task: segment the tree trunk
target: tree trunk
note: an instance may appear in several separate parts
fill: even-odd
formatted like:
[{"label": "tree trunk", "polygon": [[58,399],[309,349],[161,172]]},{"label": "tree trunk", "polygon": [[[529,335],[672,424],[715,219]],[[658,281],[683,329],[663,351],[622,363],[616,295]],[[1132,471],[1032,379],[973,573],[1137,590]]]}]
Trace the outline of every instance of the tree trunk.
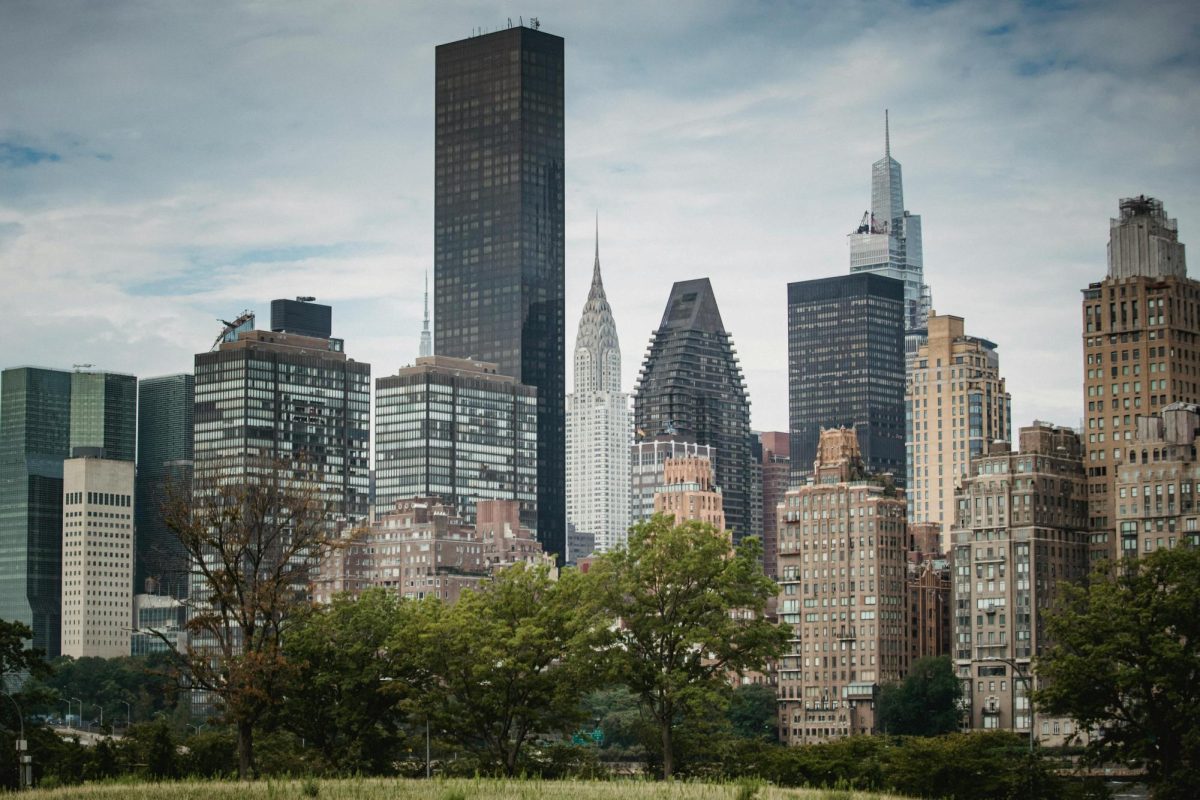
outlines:
[{"label": "tree trunk", "polygon": [[253,741],[253,724],[248,721],[239,721],[237,725],[238,773],[240,780],[254,780]]},{"label": "tree trunk", "polygon": [[661,733],[662,734],[663,780],[669,780],[673,775],[673,760],[672,727],[669,721],[662,724]]}]

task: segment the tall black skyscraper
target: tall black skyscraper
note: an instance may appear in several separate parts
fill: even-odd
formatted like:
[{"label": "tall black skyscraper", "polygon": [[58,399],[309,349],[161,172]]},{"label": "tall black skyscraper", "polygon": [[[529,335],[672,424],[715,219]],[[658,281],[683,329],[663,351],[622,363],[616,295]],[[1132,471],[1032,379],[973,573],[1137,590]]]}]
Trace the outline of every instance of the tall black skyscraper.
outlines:
[{"label": "tall black skyscraper", "polygon": [[154,592],[182,598],[187,598],[189,569],[187,554],[174,533],[167,528],[162,515],[163,506],[172,492],[190,493],[193,467],[194,408],[195,380],[191,374],[176,374],[142,380],[139,385],[138,416],[138,463],[135,498],[136,533],[133,590],[136,595],[145,591],[147,579],[154,579]]},{"label": "tall black skyscraper", "polygon": [[436,52],[435,231],[435,351],[440,355],[495,362],[503,373],[537,389],[538,483],[538,537],[547,551],[565,554],[564,81],[563,39],[530,28],[516,27],[439,46]]},{"label": "tall black skyscraper", "polygon": [[905,424],[904,285],[900,280],[864,272],[844,276],[788,284],[789,377],[789,407],[793,477],[812,473],[821,427],[856,427],[862,456],[871,472],[891,472],[900,486],[905,484]]},{"label": "tall black skyscraper", "polygon": [[749,403],[741,370],[730,336],[725,330],[710,282],[707,278],[674,283],[660,326],[653,336],[635,388],[634,420],[636,429],[650,438],[665,433],[684,441],[713,446],[715,481],[723,493],[726,524],[734,533],[735,541],[748,534],[760,535],[762,530],[753,528],[753,474]]}]

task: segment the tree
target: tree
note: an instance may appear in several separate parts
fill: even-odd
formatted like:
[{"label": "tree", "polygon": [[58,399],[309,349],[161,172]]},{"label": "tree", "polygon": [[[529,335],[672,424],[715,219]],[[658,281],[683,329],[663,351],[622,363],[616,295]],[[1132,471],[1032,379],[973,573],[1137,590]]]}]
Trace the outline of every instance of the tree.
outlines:
[{"label": "tree", "polygon": [[198,475],[193,488],[194,501],[174,491],[164,510],[164,522],[176,535],[200,579],[187,625],[189,643],[181,650],[163,636],[175,652],[190,686],[216,694],[237,731],[238,773],[243,780],[254,776],[253,734],[255,724],[280,701],[289,668],[281,648],[284,631],[292,616],[306,605],[310,569],[335,543],[316,479],[307,472],[306,466],[250,459],[239,468],[214,468],[208,477]]},{"label": "tree", "polygon": [[442,609],[423,630],[415,649],[425,655],[429,686],[409,705],[455,742],[475,752],[500,771],[510,776],[519,772],[523,748],[536,733],[570,733],[583,718],[582,698],[598,672],[597,663],[608,635],[608,624],[594,600],[590,576],[568,569],[556,581],[547,568],[518,564],[503,571],[493,582],[476,591],[465,591],[454,606]]},{"label": "tree", "polygon": [[8,691],[6,677],[11,673],[28,673],[34,675],[45,675],[50,673],[42,650],[26,646],[26,642],[33,639],[32,628],[20,622],[0,620],[0,691]]},{"label": "tree", "polygon": [[959,705],[962,694],[962,685],[954,673],[951,660],[948,656],[923,658],[913,663],[907,676],[900,682],[886,685],[882,688],[878,702],[879,728],[886,733],[896,735],[935,736],[958,730],[961,713]]},{"label": "tree", "polygon": [[318,749],[329,766],[336,772],[394,773],[394,752],[401,737],[400,723],[404,720],[396,702],[417,684],[413,666],[420,658],[412,646],[426,620],[431,601],[406,601],[383,589],[369,589],[358,597],[336,597],[330,605],[309,609],[295,620],[284,639],[284,656],[295,668],[280,715],[284,726]]},{"label": "tree", "polygon": [[744,738],[757,738],[775,742],[778,734],[778,700],[774,687],[761,683],[753,683],[739,686],[734,689],[730,697],[728,712],[729,721],[735,734]]},{"label": "tree", "polygon": [[765,603],[779,591],[758,564],[762,548],[755,537],[747,537],[734,552],[727,533],[699,521],[686,521],[677,525],[666,515],[657,515],[631,528],[628,549],[607,553],[592,567],[608,612],[620,620],[612,653],[618,676],[636,695],[658,729],[664,779],[672,777],[675,767],[674,733],[683,718],[724,706],[728,693],[726,684],[728,675],[762,668],[768,659],[779,656],[787,642],[787,631],[763,618]]},{"label": "tree", "polygon": [[1093,764],[1114,761],[1143,766],[1155,798],[1193,798],[1200,794],[1200,548],[1183,546],[1101,568],[1085,586],[1065,586],[1059,608],[1046,615],[1046,626],[1053,645],[1035,664],[1043,687],[1033,695],[1040,712],[1069,716],[1096,733],[1087,742],[1085,755]]}]

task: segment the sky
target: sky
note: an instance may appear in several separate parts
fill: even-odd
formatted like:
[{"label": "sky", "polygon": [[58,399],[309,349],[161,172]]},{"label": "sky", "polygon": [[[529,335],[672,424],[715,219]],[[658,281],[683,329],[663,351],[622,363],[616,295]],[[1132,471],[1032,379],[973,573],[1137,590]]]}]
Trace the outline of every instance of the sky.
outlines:
[{"label": "sky", "polygon": [[1185,243],[1200,241],[1200,3],[1181,2],[682,2],[531,3],[520,7],[488,2],[0,2],[0,366],[85,364],[144,377],[191,370],[193,354],[208,350],[225,320],[249,308],[266,327],[272,298],[311,295],[333,306],[334,334],[379,377],[412,362],[418,350],[424,275],[433,261],[434,46],[535,18],[566,42],[566,305],[568,364],[590,279],[597,213],[603,276],[621,339],[625,385],[630,391],[674,281],[709,276],[745,372],[756,430],[787,430],[786,283],[848,272],[848,235],[870,203],[870,164],[882,155],[884,109],[890,109],[892,154],[903,165],[906,209],[923,217],[925,269],[937,312],[965,317],[967,332],[997,342],[1017,426],[1039,419],[1077,427],[1082,409],[1079,290],[1105,277],[1108,228],[1120,198],[1145,193],[1163,200]]}]

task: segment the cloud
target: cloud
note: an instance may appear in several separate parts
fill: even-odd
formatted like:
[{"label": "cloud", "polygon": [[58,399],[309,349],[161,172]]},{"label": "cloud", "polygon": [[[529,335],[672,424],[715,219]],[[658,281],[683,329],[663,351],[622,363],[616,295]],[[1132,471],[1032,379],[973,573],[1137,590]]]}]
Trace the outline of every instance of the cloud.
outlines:
[{"label": "cloud", "polygon": [[[997,341],[1019,424],[1037,417],[1074,425],[1081,414],[1079,289],[1103,276],[1108,223],[1119,197],[1145,192],[1162,198],[1187,239],[1200,229],[1200,169],[1193,155],[1200,132],[1200,68],[1193,47],[1200,20],[1195,4],[1101,2],[1077,5],[965,2],[732,3],[709,3],[570,5],[542,14],[543,29],[567,38],[567,344],[570,349],[590,277],[594,212],[599,209],[602,265],[623,345],[626,385],[631,387],[673,281],[709,275],[746,371],[756,428],[787,428],[785,283],[848,271],[847,235],[869,203],[870,165],[882,151],[882,110],[891,108],[893,152],[903,165],[907,208],[923,216],[927,275],[938,311],[965,316],[969,332]],[[414,357],[419,339],[423,274],[433,266],[433,47],[485,25],[501,26],[509,12],[489,3],[364,4],[334,9],[322,3],[169,5],[117,2],[93,5],[15,4],[0,31],[0,105],[7,112],[2,141],[46,157],[18,168],[0,148],[0,336],[4,364],[88,362],[145,375],[190,369],[192,354],[207,349],[224,318],[250,307],[265,316],[271,298],[311,294],[334,304],[334,324],[349,353],[385,375]]]},{"label": "cloud", "polygon": [[44,162],[56,162],[61,161],[61,156],[56,153],[10,142],[0,142],[0,168],[8,168],[15,169],[32,166]]}]

